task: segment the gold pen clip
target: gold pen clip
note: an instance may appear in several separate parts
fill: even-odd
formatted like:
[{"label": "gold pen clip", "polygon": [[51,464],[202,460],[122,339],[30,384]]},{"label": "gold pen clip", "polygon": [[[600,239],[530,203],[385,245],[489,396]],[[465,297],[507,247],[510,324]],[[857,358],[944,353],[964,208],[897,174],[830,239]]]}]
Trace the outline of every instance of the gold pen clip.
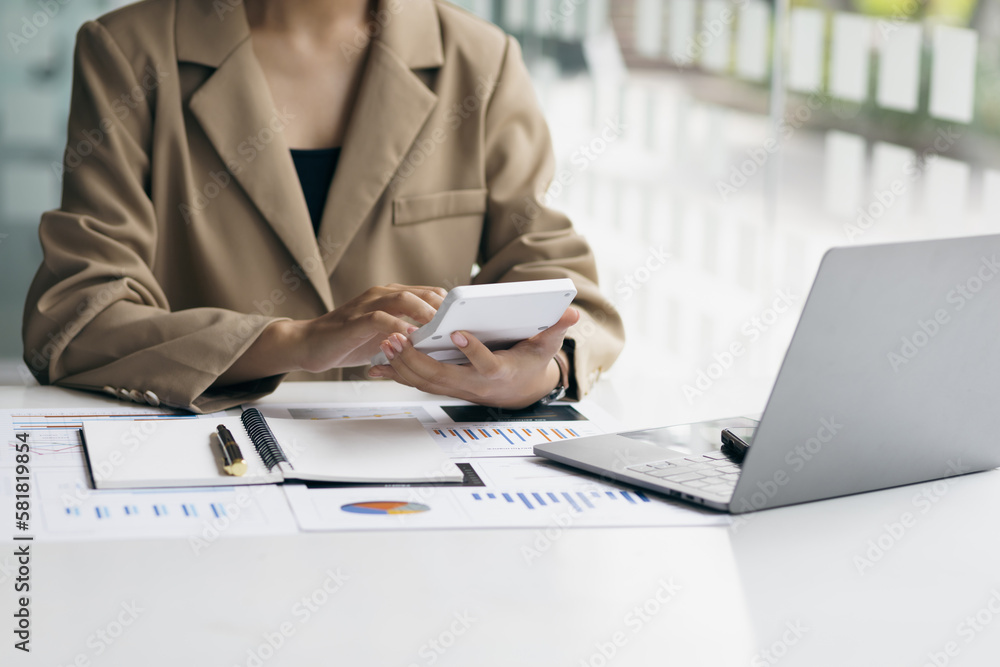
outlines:
[{"label": "gold pen clip", "polygon": [[220,447],[222,451],[224,464],[223,468],[227,474],[234,476],[243,476],[247,470],[247,466],[238,445],[230,432],[224,425],[220,424],[217,428]]}]

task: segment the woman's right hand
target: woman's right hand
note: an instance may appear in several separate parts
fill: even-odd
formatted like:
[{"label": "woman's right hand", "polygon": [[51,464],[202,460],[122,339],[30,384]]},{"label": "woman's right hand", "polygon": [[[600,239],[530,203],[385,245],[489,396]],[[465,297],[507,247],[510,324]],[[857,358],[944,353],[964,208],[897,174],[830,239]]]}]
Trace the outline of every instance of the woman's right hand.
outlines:
[{"label": "woman's right hand", "polygon": [[321,372],[334,368],[362,365],[379,352],[379,343],[392,333],[406,334],[415,328],[410,320],[424,325],[432,319],[447,293],[444,289],[437,287],[392,284],[382,287],[374,287],[323,316],[298,323],[302,326],[302,371]]},{"label": "woman's right hand", "polygon": [[447,293],[439,287],[391,284],[371,288],[325,315],[309,320],[278,320],[266,327],[257,339],[216,382],[215,386],[225,386],[299,370],[317,373],[340,367],[362,365],[379,352],[379,343],[393,333],[407,334],[415,329],[413,322],[424,324],[432,319]]}]

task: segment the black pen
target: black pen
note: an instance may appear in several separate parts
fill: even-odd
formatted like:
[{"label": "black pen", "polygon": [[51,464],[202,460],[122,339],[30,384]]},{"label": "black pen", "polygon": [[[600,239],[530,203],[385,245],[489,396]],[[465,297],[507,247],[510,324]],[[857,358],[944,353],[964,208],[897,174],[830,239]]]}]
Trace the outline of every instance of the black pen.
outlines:
[{"label": "black pen", "polygon": [[228,474],[236,476],[243,476],[247,469],[245,461],[238,445],[230,432],[224,425],[220,424],[217,428],[224,461],[224,469]]}]

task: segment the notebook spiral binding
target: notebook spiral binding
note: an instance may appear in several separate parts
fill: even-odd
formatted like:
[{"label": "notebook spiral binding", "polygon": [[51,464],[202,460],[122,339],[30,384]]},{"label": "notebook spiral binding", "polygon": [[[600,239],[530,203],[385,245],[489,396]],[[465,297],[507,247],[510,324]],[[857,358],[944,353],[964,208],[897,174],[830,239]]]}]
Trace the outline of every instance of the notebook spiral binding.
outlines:
[{"label": "notebook spiral binding", "polygon": [[283,451],[273,434],[261,412],[255,408],[251,408],[244,411],[241,416],[244,427],[269,472],[280,463],[290,464]]}]

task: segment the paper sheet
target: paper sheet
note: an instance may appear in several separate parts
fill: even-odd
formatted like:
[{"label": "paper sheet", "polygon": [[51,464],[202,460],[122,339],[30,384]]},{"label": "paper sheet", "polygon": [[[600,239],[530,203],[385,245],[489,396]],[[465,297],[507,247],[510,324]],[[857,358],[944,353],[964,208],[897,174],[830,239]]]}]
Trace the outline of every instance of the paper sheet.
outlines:
[{"label": "paper sheet", "polygon": [[586,401],[570,406],[554,406],[536,415],[498,413],[457,401],[440,402],[324,405],[290,404],[259,406],[266,415],[307,419],[386,419],[416,416],[454,462],[471,472],[468,486],[397,486],[321,487],[298,484],[195,489],[94,491],[88,483],[78,431],[84,420],[218,419],[223,413],[199,416],[149,408],[127,407],[105,410],[1,410],[0,496],[5,506],[12,506],[15,434],[28,432],[31,449],[31,534],[42,540],[96,540],[186,536],[196,552],[229,535],[289,534],[301,530],[373,530],[519,527],[561,531],[573,527],[711,525],[729,522],[729,518],[572,472],[531,455],[531,445],[545,440],[617,431],[621,427],[599,407]]},{"label": "paper sheet", "polygon": [[196,416],[164,409],[124,407],[104,410],[13,409],[0,410],[0,502],[11,510],[4,515],[13,516],[16,434],[28,434],[30,461],[30,519],[27,533],[39,540],[97,540],[187,536],[197,553],[223,535],[284,534],[297,532],[297,525],[281,490],[275,486],[199,489],[98,491],[91,488],[87,476],[79,431],[84,421],[154,420],[167,419],[218,419],[223,413]]},{"label": "paper sheet", "polygon": [[586,400],[573,404],[556,404],[532,413],[510,414],[461,402],[379,404],[377,408],[356,403],[322,407],[298,404],[275,404],[258,406],[267,417],[366,419],[417,417],[456,463],[472,472],[474,486],[418,486],[322,487],[315,485],[283,485],[283,489],[302,530],[378,530],[512,527],[546,528],[728,524],[728,516],[670,501],[623,486],[605,483],[533,456],[532,445],[546,441],[595,435],[621,430],[621,424],[595,404]]},{"label": "paper sheet", "polygon": [[617,421],[594,403],[585,400],[575,404],[555,404],[531,413],[502,411],[457,401],[419,403],[383,403],[379,404],[349,403],[325,406],[310,404],[263,404],[256,406],[266,417],[309,419],[387,419],[413,417],[418,419],[447,454],[452,457],[530,456],[534,445],[549,441],[601,434],[621,429]]},{"label": "paper sheet", "polygon": [[482,481],[483,486],[438,486],[345,488],[320,488],[289,484],[283,487],[301,528],[306,531],[477,528],[532,528],[561,530],[576,527],[673,526],[726,525],[730,516],[660,498],[654,494],[574,474],[537,457],[496,457],[467,460]]}]

